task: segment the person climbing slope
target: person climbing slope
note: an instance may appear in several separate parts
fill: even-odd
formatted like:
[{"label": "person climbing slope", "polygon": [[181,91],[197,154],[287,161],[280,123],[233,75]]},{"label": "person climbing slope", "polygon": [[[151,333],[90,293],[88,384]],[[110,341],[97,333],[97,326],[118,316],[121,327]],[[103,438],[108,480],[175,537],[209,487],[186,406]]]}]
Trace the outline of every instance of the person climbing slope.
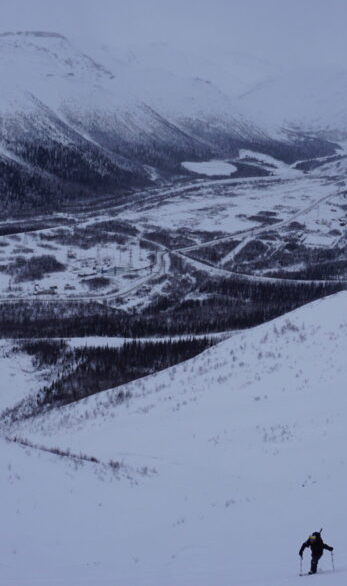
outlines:
[{"label": "person climbing slope", "polygon": [[332,552],[334,548],[324,543],[321,536],[321,531],[312,533],[306,541],[302,545],[300,549],[299,554],[302,559],[303,553],[306,548],[310,547],[312,556],[311,559],[311,568],[308,574],[315,574],[317,571],[318,560],[322,557],[324,549]]}]

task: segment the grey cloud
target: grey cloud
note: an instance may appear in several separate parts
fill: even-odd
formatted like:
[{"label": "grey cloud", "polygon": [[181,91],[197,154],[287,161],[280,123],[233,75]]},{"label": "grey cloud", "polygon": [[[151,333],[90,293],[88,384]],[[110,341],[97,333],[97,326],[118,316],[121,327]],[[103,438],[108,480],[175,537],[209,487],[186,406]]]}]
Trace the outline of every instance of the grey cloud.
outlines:
[{"label": "grey cloud", "polygon": [[229,50],[245,52],[266,59],[281,62],[286,66],[308,65],[344,67],[347,48],[347,37],[344,30],[347,19],[347,2],[342,0],[261,0],[81,0],[0,0],[2,30],[45,30],[61,32],[69,36],[82,36],[110,44],[132,45],[154,41],[166,41],[186,49],[192,47],[197,51],[208,52],[212,46],[220,46]]}]

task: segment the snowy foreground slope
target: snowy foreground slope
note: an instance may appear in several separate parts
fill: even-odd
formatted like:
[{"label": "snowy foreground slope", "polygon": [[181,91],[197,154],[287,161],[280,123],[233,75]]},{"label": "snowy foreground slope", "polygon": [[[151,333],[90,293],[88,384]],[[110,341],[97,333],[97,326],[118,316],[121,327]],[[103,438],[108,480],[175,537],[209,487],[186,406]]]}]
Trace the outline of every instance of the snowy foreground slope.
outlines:
[{"label": "snowy foreground slope", "polygon": [[111,390],[6,432],[48,447],[58,446],[93,456],[106,463],[111,459],[123,462],[116,473],[104,464],[80,463],[2,440],[0,488],[2,498],[1,567],[0,584],[63,585],[182,586],[289,586],[300,584],[298,548],[310,532],[324,527],[324,539],[335,548],[335,574],[331,572],[330,553],[326,553],[320,564],[325,573],[307,579],[324,584],[346,585],[347,571],[345,502],[347,483],[346,427],[347,335],[347,292],[316,302],[259,327],[235,335],[192,360],[126,386],[134,394],[128,405],[113,406]]}]

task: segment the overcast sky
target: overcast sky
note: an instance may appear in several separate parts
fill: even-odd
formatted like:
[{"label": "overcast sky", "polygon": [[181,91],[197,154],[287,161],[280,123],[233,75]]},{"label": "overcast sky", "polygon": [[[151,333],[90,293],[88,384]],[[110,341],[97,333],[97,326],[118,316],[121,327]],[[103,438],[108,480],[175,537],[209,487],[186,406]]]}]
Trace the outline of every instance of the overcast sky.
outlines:
[{"label": "overcast sky", "polygon": [[60,32],[71,37],[83,36],[110,44],[131,46],[150,41],[166,41],[185,48],[191,46],[197,51],[203,48],[205,52],[209,44],[219,45],[233,51],[239,51],[287,65],[346,66],[347,46],[346,24],[347,20],[347,0],[0,0],[1,15],[0,26],[2,31],[15,30],[46,30]]}]

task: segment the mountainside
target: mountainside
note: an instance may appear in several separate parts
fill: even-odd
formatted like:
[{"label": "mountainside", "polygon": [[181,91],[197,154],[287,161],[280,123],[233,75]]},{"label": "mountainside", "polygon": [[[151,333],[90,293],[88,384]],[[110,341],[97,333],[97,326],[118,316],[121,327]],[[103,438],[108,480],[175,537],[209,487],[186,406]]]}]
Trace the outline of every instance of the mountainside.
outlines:
[{"label": "mountainside", "polygon": [[[343,586],[346,578],[347,558],[343,549],[345,526],[343,514],[346,482],[346,428],[344,416],[346,408],[346,292],[313,303],[257,328],[238,333],[190,361],[122,387],[131,393],[128,403],[119,404],[116,399],[119,387],[2,430],[7,435],[28,444],[1,442],[3,521],[8,531],[1,537],[3,579],[21,585],[28,582],[74,586],[86,580],[93,586],[110,582],[146,586],[221,585],[279,586],[300,584],[298,548],[310,532],[324,528],[323,538],[335,548],[334,584]],[[5,381],[10,378],[14,397],[4,394],[0,404],[7,407],[30,393],[36,376],[25,357],[11,353],[8,344],[2,346],[1,367]],[[320,563],[323,583],[332,584],[330,553],[326,552]],[[29,445],[54,450],[55,454],[35,449]],[[306,551],[303,568],[308,568],[308,555]]]},{"label": "mountainside", "polygon": [[[120,189],[151,184],[154,169],[162,176],[188,173],[179,165],[185,160],[207,160],[216,156],[223,158],[237,155],[238,148],[253,148],[290,161],[334,152],[334,145],[293,131],[290,136],[271,132],[252,115],[232,94],[233,66],[236,70],[235,88],[249,87],[249,83],[239,82],[241,66],[230,61],[231,73],[224,78],[225,63],[210,79],[197,76],[196,71],[211,73],[212,65],[204,63],[198,67],[192,63],[179,71],[183,58],[164,54],[161,65],[151,62],[151,52],[140,59],[121,59],[109,54],[105,58],[106,65],[87,55],[59,34],[40,32],[0,34],[0,73],[2,84],[0,103],[0,169],[3,212],[56,205],[64,201],[103,194],[118,194]],[[229,79],[220,90],[216,84],[223,79]],[[245,78],[253,77],[247,64]]]},{"label": "mountainside", "polygon": [[[171,86],[177,96],[177,80],[137,73],[135,80],[132,72],[114,65],[115,74],[81,52],[61,35],[48,33],[18,33],[0,35],[0,73],[4,89],[0,102],[2,186],[5,202],[10,206],[16,197],[30,201],[30,195],[36,204],[59,189],[74,197],[80,193],[111,192],[120,187],[149,183],[149,177],[143,165],[151,165],[171,170],[180,160],[209,157],[218,148],[188,134],[153,108],[153,99],[147,104],[144,98],[159,94],[159,101]],[[196,80],[183,80],[181,90],[183,102],[181,111],[185,111],[189,101],[202,111],[219,111],[221,101],[225,112],[230,109],[227,98],[220,97],[220,92]],[[152,87],[152,94],[146,96],[146,84]]]},{"label": "mountainside", "polygon": [[240,101],[242,105],[260,125],[268,129],[268,131],[298,130],[302,132],[313,133],[334,140],[346,139],[347,133],[347,110],[345,98],[347,91],[347,70],[328,70],[316,68],[318,69],[307,69],[274,75],[258,84],[240,95]]},{"label": "mountainside", "polygon": [[85,49],[92,54],[96,61],[100,61],[108,68],[113,70],[115,66],[119,69],[147,70],[166,71],[175,76],[198,79],[208,81],[220,89],[223,93],[236,99],[239,95],[246,92],[256,84],[273,77],[277,72],[277,68],[272,64],[253,56],[241,53],[225,51],[210,45],[202,52],[202,48],[191,46],[188,51],[185,47],[174,47],[170,44],[165,42],[155,42],[148,44],[142,44],[128,48],[102,46],[89,46]]}]

